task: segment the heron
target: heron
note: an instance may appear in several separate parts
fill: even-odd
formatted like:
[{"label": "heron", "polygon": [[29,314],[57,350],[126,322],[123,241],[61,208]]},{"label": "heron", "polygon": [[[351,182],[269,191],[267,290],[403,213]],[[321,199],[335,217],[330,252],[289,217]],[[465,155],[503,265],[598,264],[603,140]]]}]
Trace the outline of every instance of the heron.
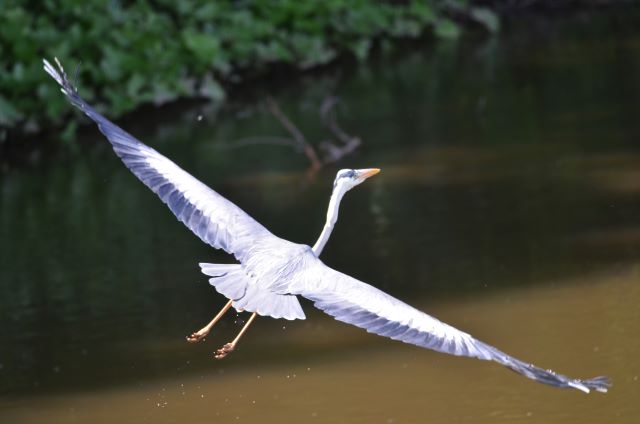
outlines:
[{"label": "heron", "polygon": [[294,243],[276,236],[233,203],[182,169],[169,159],[137,139],[107,119],[81,98],[56,57],[56,68],[43,58],[44,69],[60,86],[61,91],[72,105],[78,108],[94,122],[127,168],[162,200],[176,217],[204,242],[217,249],[221,249],[234,256],[238,264],[220,264],[200,263],[201,271],[210,278],[209,283],[229,301],[206,326],[187,337],[187,341],[196,342],[202,340],[223,315],[232,307],[239,311],[246,311],[252,314],[234,340],[216,351],[215,358],[222,359],[233,351],[257,315],[290,320],[306,318],[298,297],[309,299],[315,307],[338,320],[384,337],[447,354],[495,362],[530,379],[555,387],[576,389],[586,393],[591,391],[606,392],[611,384],[609,378],[602,376],[589,379],[575,379],[522,361],[443,322],[372,286],[327,266],[319,258],[337,221],[341,201],[347,192],[379,172],[377,168],[339,170],[334,181],[325,224],[319,238],[313,246]]}]

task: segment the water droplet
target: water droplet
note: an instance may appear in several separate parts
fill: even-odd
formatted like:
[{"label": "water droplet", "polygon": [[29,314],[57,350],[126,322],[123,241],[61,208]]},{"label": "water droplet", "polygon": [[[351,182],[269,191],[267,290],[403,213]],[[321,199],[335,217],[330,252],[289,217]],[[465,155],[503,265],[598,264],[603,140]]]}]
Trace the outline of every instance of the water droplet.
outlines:
[{"label": "water droplet", "polygon": [[197,117],[197,121],[199,122],[202,121],[203,117],[202,115],[198,115]]}]

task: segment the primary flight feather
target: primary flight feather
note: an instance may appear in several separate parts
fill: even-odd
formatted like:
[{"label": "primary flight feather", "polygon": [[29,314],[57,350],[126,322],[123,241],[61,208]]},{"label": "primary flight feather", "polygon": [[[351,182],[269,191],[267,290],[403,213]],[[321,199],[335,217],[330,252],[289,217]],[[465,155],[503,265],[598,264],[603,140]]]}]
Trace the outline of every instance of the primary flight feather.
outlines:
[{"label": "primary flight feather", "polygon": [[229,307],[254,313],[235,340],[217,351],[216,357],[222,358],[231,352],[257,314],[276,318],[297,319],[306,318],[296,296],[302,296],[313,301],[316,307],[339,320],[388,338],[449,354],[494,361],[531,379],[557,387],[572,388],[587,392],[591,390],[606,392],[610,385],[609,378],[575,379],[521,361],[404,303],[374,287],[328,267],[318,258],[330,235],[337,218],[340,201],[346,192],[376,173],[378,169],[340,170],[336,177],[327,215],[327,223],[314,247],[293,243],[277,237],[235,205],[199,181],[167,158],[138,140],[105,118],[82,99],[56,58],[57,69],[44,59],[44,70],[55,79],[70,102],[93,120],[126,166],[167,205],[177,218],[206,243],[234,255],[240,264],[200,264],[203,273],[211,277],[210,283],[230,301],[209,324],[189,337],[189,341],[200,341]]}]

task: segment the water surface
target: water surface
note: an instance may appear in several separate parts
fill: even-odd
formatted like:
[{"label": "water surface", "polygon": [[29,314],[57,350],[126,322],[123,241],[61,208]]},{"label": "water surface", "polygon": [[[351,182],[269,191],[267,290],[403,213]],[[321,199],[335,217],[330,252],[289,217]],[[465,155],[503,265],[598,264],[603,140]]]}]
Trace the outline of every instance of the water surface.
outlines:
[{"label": "water surface", "polygon": [[[331,320],[304,302],[307,321],[258,320],[236,352],[224,361],[212,360],[212,352],[235,335],[246,315],[230,314],[204,343],[189,346],[183,338],[206,322],[224,302],[198,273],[198,261],[230,261],[230,257],[210,249],[185,229],[147,189],[128,173],[95,131],[89,131],[78,157],[58,156],[16,169],[1,178],[0,208],[0,419],[13,423],[50,422],[352,422],[363,423],[464,422],[636,423],[640,390],[640,288],[640,123],[636,113],[640,90],[640,39],[635,32],[640,16],[593,14],[519,24],[497,38],[471,37],[455,43],[416,46],[384,54],[361,66],[347,65],[294,82],[252,87],[220,111],[207,107],[151,114],[140,122],[125,122],[128,129],[229,198],[281,237],[310,244],[320,232],[335,170],[341,167],[381,167],[382,173],[346,195],[336,229],[322,257],[329,265],[372,284],[520,358],[577,377],[612,376],[615,386],[608,395],[588,395],[539,385],[495,365],[438,354],[380,338]],[[340,121],[344,128],[363,139],[363,146],[353,155],[309,178],[305,157],[277,146],[233,147],[235,141],[248,137],[285,134],[259,102],[270,93],[312,141],[329,138],[318,117],[319,104],[328,93],[341,96]]]}]

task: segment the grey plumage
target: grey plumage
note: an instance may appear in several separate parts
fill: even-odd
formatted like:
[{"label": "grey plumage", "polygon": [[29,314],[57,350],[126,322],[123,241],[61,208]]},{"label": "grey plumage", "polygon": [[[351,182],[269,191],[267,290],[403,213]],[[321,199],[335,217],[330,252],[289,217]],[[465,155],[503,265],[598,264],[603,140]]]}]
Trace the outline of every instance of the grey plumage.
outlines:
[{"label": "grey plumage", "polygon": [[45,70],[62,86],[61,91],[65,94],[72,104],[81,110],[98,125],[99,129],[111,143],[115,152],[129,169],[167,205],[174,215],[198,236],[201,240],[215,248],[222,249],[232,254],[240,261],[244,259],[243,254],[256,239],[273,237],[269,231],[235,205],[193,177],[167,158],[138,140],[108,120],[82,99],[68,79],[59,63],[57,70],[45,60],[44,64]]},{"label": "grey plumage", "polygon": [[345,192],[363,180],[356,181],[358,171],[339,173],[330,203],[327,225],[314,249],[278,238],[232,203],[193,177],[155,150],[145,145],[98,113],[80,97],[56,58],[57,69],[44,59],[44,70],[55,79],[70,102],[96,123],[125,165],[167,205],[174,215],[206,243],[234,255],[241,264],[200,264],[203,273],[211,277],[210,282],[220,293],[231,300],[236,308],[276,318],[305,319],[304,314],[297,299],[298,295],[311,299],[316,307],[339,320],[388,338],[450,354],[494,361],[531,379],[557,387],[573,388],[586,392],[593,390],[606,392],[610,384],[606,376],[585,380],[574,379],[525,363],[446,324],[369,285],[332,269],[321,262],[318,256],[325,244],[336,220],[339,202]]},{"label": "grey plumage", "polygon": [[573,388],[586,392],[593,390],[605,393],[610,385],[608,377],[598,377],[586,380],[575,379],[543,369],[517,359],[406,304],[374,287],[322,265],[322,269],[307,270],[308,274],[314,275],[315,284],[306,285],[299,290],[293,287],[291,292],[299,294],[314,301],[314,305],[336,319],[364,329],[369,332],[417,346],[453,355],[494,361],[516,372],[534,380],[557,387]]},{"label": "grey plumage", "polygon": [[222,264],[200,263],[201,270],[204,274],[213,277],[208,281],[219,293],[234,301],[233,305],[236,310],[244,310],[255,312],[259,315],[291,320],[296,319],[305,319],[305,315],[295,295],[287,294],[280,294],[259,288],[239,264]]}]

